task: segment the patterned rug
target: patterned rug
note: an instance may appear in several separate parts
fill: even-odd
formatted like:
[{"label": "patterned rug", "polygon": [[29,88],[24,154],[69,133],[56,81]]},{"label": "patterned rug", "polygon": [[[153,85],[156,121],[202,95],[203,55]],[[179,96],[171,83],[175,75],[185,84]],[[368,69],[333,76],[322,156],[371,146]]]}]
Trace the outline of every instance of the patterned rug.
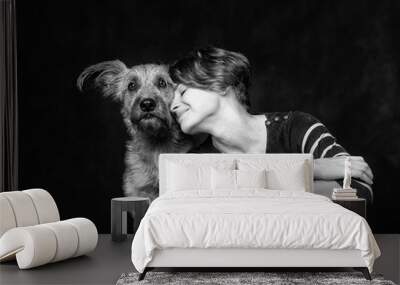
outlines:
[{"label": "patterned rug", "polygon": [[259,284],[276,285],[309,284],[347,285],[348,284],[363,284],[396,285],[391,281],[383,279],[382,275],[371,275],[372,281],[366,280],[361,272],[159,272],[149,271],[146,275],[144,280],[138,281],[139,273],[134,273],[122,274],[116,284],[118,285],[151,284],[164,285],[162,284],[178,285],[193,284],[234,285]]}]

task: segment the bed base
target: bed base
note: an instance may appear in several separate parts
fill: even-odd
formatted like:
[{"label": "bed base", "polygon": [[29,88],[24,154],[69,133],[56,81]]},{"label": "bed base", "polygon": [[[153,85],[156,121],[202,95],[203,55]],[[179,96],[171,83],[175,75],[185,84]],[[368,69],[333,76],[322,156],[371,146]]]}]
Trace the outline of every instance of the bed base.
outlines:
[{"label": "bed base", "polygon": [[305,271],[309,270],[316,271],[321,271],[353,268],[354,270],[361,271],[367,280],[371,280],[371,277],[359,250],[355,250],[343,249],[339,250],[327,249],[266,249],[244,248],[207,248],[203,249],[197,248],[167,248],[169,249],[155,250],[152,259],[144,270],[139,276],[139,280],[143,280],[147,272],[151,270],[166,268],[181,269],[178,271],[198,269],[209,271],[213,271],[220,269],[238,271],[250,271],[255,269],[259,271],[285,269],[285,271],[291,271],[296,270]]},{"label": "bed base", "polygon": [[[279,267],[257,268],[242,268],[244,267],[238,268],[234,267],[229,268],[215,267],[210,268],[201,267],[203,268],[187,267],[181,268],[174,268],[175,271],[188,271],[199,272],[197,271],[204,272],[217,272],[221,271],[230,272],[268,272],[272,271],[277,272],[285,272],[296,271],[305,272],[309,271],[314,272],[321,272],[328,271],[326,267],[321,268],[315,267],[300,268],[290,267],[285,268]],[[367,267],[347,267],[343,268],[331,268],[331,269],[339,271],[352,268],[353,270],[362,272],[362,273],[366,280],[372,280],[371,276]],[[164,269],[167,271],[172,268],[158,267],[146,267],[143,272],[139,274],[138,281],[144,280],[147,272],[157,269]]]}]

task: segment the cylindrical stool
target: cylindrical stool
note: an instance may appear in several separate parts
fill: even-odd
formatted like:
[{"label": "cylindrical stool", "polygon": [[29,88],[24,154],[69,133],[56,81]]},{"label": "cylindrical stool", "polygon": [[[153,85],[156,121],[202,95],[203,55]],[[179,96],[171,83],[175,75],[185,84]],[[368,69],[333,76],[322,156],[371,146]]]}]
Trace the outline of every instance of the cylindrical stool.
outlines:
[{"label": "cylindrical stool", "polygon": [[127,235],[127,212],[131,212],[133,219],[133,233],[135,233],[139,226],[140,222],[148,208],[150,203],[150,199],[143,197],[122,197],[120,198],[113,198],[111,201],[111,229],[112,241],[122,241],[126,239]]}]

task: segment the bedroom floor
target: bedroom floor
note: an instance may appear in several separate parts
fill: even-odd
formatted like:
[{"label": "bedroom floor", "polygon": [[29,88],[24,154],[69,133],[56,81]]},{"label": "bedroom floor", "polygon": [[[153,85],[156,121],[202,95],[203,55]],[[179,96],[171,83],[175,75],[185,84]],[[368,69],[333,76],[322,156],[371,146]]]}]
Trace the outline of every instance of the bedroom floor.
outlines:
[{"label": "bedroom floor", "polygon": [[[15,262],[9,262],[0,265],[0,284],[4,285],[13,284],[115,284],[119,277],[122,273],[134,271],[133,265],[130,260],[130,249],[132,236],[126,241],[119,243],[112,242],[110,235],[103,234],[99,236],[99,241],[97,249],[88,256],[84,256],[28,270],[19,270]],[[382,256],[375,262],[374,272],[382,274],[388,279],[393,281],[398,285],[400,282],[400,234],[384,235],[378,233],[375,237],[382,252]]]}]

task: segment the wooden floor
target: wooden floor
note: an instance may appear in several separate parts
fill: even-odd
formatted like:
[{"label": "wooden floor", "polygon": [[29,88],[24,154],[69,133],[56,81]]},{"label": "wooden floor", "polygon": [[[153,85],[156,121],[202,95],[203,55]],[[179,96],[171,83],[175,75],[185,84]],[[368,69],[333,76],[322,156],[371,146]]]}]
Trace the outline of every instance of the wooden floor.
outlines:
[{"label": "wooden floor", "polygon": [[[95,251],[88,255],[72,259],[27,270],[19,270],[15,262],[11,262],[0,264],[0,285],[17,284],[115,284],[119,277],[122,273],[135,271],[130,258],[130,250],[132,237],[123,242],[117,243],[111,241],[110,235],[100,235],[98,245]],[[376,261],[374,268],[374,272],[384,274],[385,278],[400,284],[400,234],[396,235],[375,235],[377,241],[382,252],[382,256]]]}]

